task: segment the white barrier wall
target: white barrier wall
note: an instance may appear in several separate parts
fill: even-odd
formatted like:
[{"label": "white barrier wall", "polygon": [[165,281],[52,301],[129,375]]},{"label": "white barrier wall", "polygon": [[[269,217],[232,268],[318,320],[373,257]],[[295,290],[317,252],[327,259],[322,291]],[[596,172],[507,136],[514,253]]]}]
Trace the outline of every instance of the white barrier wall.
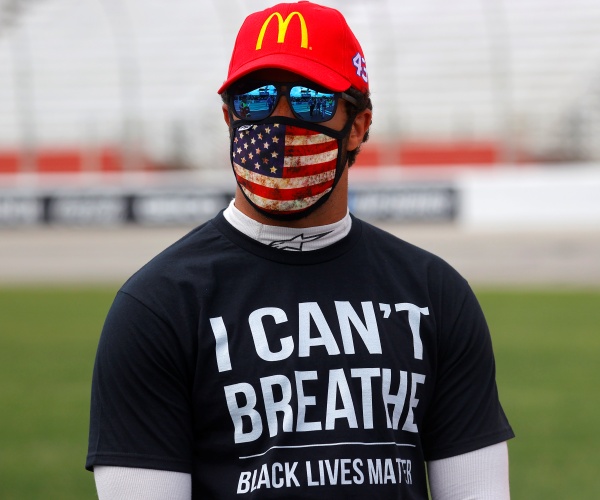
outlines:
[{"label": "white barrier wall", "polygon": [[600,168],[596,166],[565,165],[554,167],[545,165],[544,167],[506,168],[485,172],[470,171],[461,173],[457,180],[457,184],[460,195],[459,217],[458,222],[467,228],[506,229],[525,228],[533,230],[540,229],[596,229],[600,231]]},{"label": "white barrier wall", "polygon": [[[463,169],[433,168],[405,169],[400,167],[351,169],[349,204],[352,213],[368,220],[401,223],[450,223],[466,229],[481,230],[568,230],[573,229],[600,230],[600,166],[563,165],[547,166],[489,167]],[[169,226],[178,225],[194,225],[210,218],[231,200],[235,187],[233,175],[225,168],[209,177],[201,172],[149,174],[78,174],[69,176],[59,175],[0,175],[0,227],[33,226],[42,224],[87,226],[132,224]]]}]

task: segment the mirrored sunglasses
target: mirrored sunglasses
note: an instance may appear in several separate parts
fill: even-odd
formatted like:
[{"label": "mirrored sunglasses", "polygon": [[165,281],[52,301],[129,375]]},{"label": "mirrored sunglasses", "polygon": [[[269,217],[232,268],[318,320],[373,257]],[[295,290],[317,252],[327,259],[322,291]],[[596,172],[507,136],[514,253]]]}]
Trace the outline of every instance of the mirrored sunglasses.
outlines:
[{"label": "mirrored sunglasses", "polygon": [[357,101],[353,97],[343,92],[334,92],[313,86],[300,83],[279,83],[255,84],[249,83],[241,87],[233,88],[229,93],[229,107],[238,118],[250,121],[258,121],[269,117],[277,105],[280,98],[285,96],[295,117],[308,122],[316,123],[329,121],[335,114],[339,97],[357,106]]}]

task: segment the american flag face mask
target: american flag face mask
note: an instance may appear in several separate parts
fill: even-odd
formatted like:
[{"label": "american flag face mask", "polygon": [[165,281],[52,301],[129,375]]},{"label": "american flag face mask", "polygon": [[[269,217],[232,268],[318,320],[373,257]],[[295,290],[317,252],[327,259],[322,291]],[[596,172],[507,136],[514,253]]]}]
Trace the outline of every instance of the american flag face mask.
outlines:
[{"label": "american flag face mask", "polygon": [[339,132],[324,126],[284,117],[266,119],[258,123],[250,123],[242,120],[233,123],[233,131],[231,135],[231,161],[237,182],[248,201],[260,212],[269,217],[282,220],[291,220],[304,217],[326,201],[340,178],[345,163],[342,148],[343,139],[350,129],[351,121]]}]

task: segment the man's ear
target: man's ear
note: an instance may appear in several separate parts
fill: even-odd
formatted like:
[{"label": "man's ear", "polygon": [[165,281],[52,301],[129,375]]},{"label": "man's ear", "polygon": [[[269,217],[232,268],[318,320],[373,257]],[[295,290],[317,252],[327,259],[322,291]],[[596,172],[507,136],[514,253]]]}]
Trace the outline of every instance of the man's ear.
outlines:
[{"label": "man's ear", "polygon": [[229,128],[230,125],[230,117],[229,110],[226,104],[223,104],[222,107],[223,116],[226,123]]},{"label": "man's ear", "polygon": [[371,124],[372,116],[372,111],[369,109],[365,109],[358,114],[355,118],[349,134],[347,149],[348,151],[352,151],[359,147],[363,140],[363,139]]}]

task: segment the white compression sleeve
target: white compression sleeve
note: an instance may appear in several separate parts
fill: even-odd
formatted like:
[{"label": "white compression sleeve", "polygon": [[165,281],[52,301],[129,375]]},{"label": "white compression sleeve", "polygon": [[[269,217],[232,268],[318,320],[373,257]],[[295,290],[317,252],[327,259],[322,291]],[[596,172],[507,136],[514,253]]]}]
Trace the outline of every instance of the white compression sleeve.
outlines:
[{"label": "white compression sleeve", "polygon": [[429,484],[433,500],[510,500],[509,481],[508,451],[507,442],[497,444],[468,453],[445,459],[432,461],[428,463]]},{"label": "white compression sleeve", "polygon": [[184,473],[147,469],[107,466],[95,466],[94,475],[99,500],[191,500],[191,475]]}]

